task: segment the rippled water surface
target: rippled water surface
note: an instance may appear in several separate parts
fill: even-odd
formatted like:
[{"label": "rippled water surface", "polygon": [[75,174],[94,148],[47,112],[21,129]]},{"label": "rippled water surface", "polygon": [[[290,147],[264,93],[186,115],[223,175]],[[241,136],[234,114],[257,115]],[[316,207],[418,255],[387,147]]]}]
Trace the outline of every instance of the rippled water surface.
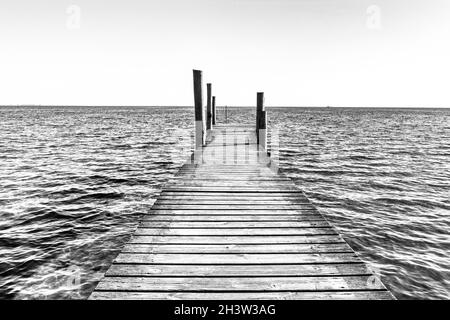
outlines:
[{"label": "rippled water surface", "polygon": [[[44,107],[10,108],[0,108],[0,130],[0,297],[20,299],[51,298],[86,298],[135,228],[140,215],[150,208],[162,186],[184,162],[191,151],[193,112],[191,108]],[[280,169],[297,183],[364,260],[381,273],[383,281],[398,298],[450,298],[450,110],[348,109],[281,108],[268,110],[272,141],[279,141],[273,149],[279,149]],[[253,123],[254,113],[252,109],[230,109],[228,113],[229,122]],[[219,120],[224,120],[223,113],[218,113]]]}]

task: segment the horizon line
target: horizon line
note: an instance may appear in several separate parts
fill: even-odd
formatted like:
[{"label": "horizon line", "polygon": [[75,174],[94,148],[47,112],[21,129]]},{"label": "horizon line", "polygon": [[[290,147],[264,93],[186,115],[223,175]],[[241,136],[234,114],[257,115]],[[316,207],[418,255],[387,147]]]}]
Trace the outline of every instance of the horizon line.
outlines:
[{"label": "horizon line", "polygon": [[[13,105],[0,105],[0,108],[11,107],[87,107],[85,108],[94,107],[114,107],[137,108],[135,107],[148,108],[166,107],[177,108],[194,108],[194,105],[77,105],[41,104],[15,104]],[[352,109],[449,109],[450,107],[406,107],[402,106],[398,107],[379,107],[371,106],[367,107],[343,106],[305,106],[285,105],[287,106],[279,105],[266,105],[265,108],[319,108]],[[235,108],[255,108],[256,106],[223,105],[218,105],[215,107],[222,108],[226,107]]]}]

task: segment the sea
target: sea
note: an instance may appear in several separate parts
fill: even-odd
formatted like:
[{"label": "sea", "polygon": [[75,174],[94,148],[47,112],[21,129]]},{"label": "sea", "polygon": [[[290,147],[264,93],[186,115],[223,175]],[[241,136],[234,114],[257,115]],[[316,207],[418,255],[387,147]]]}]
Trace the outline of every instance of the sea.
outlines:
[{"label": "sea", "polygon": [[[13,106],[0,108],[0,299],[86,299],[138,225],[140,217],[149,210],[163,186],[185,162],[193,150],[194,107],[101,107]],[[380,276],[382,281],[398,299],[450,299],[450,109],[342,108],[268,108],[267,113],[271,153],[277,157],[279,170],[293,180],[364,261]],[[255,108],[217,108],[217,123],[246,123],[253,125],[255,121]]]}]

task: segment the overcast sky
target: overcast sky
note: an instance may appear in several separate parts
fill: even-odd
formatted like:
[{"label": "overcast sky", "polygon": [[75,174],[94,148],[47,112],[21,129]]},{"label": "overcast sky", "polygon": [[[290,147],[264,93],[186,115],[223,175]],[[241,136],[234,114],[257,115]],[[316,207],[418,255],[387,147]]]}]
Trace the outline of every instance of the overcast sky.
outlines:
[{"label": "overcast sky", "polygon": [[257,91],[265,91],[267,105],[295,106],[392,107],[450,107],[450,0],[228,0],[128,0],[118,1],[96,0],[0,0],[0,104],[129,105],[193,105],[192,68],[203,70],[205,83],[211,82],[219,105],[255,105]]}]

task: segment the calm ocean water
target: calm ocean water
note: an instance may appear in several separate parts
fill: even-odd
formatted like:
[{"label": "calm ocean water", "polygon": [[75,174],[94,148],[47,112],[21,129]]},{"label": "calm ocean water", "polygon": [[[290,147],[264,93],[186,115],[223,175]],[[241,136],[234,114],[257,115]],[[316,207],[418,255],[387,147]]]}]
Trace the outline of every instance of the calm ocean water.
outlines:
[{"label": "calm ocean water", "polygon": [[[0,111],[0,276],[0,298],[19,299],[82,299],[87,297],[136,227],[140,215],[150,208],[162,186],[185,161],[191,150],[191,135],[193,131],[193,112],[192,108],[91,107],[2,107]],[[383,109],[284,108],[269,110],[269,128],[278,128],[280,167],[311,199],[365,261],[381,274],[382,280],[397,298],[450,298],[450,109]],[[253,123],[254,109],[229,109],[229,122]]]}]

